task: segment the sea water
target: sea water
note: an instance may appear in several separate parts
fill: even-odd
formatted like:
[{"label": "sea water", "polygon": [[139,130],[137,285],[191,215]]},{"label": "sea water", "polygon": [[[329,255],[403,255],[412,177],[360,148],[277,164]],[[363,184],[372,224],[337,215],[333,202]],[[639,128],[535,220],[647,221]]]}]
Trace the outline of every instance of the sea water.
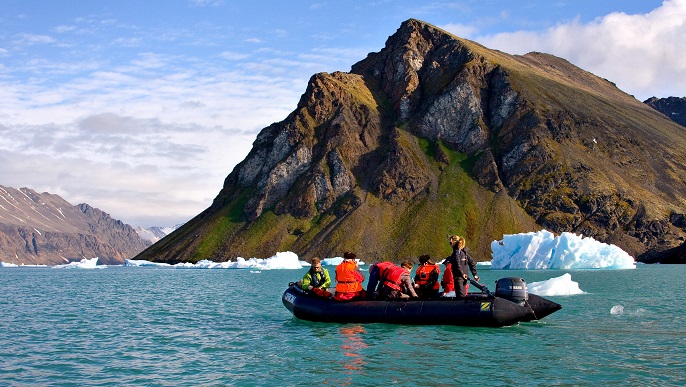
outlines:
[{"label": "sea water", "polygon": [[584,294],[547,297],[563,305],[563,309],[541,320],[502,328],[478,328],[451,326],[417,326],[382,324],[325,324],[298,320],[282,305],[281,296],[288,283],[300,279],[306,270],[196,270],[154,267],[109,267],[101,269],[0,268],[0,385],[132,385],[161,386],[232,385],[245,386],[348,385],[387,386],[395,385],[538,386],[561,385],[686,385],[686,309],[684,305],[686,265],[640,265],[634,270],[541,270],[525,271],[480,269],[482,282],[493,289],[498,278],[516,276],[530,282],[543,281],[569,273]]}]

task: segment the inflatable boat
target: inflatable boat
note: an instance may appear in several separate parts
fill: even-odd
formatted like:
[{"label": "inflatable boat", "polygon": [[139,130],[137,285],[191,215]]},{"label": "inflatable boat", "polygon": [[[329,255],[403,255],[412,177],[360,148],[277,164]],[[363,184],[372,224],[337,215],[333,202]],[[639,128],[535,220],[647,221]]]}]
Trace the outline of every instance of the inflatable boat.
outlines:
[{"label": "inflatable boat", "polygon": [[433,300],[361,300],[342,302],[318,296],[302,290],[296,283],[291,283],[282,296],[283,305],[298,319],[317,322],[346,323],[382,323],[428,325],[449,325],[495,327],[507,326],[529,321],[541,319],[560,309],[562,305],[533,294],[528,294],[525,281],[520,278],[502,278],[496,282],[496,294],[491,293],[483,284],[471,281],[482,293],[470,293],[464,298],[440,298]]}]

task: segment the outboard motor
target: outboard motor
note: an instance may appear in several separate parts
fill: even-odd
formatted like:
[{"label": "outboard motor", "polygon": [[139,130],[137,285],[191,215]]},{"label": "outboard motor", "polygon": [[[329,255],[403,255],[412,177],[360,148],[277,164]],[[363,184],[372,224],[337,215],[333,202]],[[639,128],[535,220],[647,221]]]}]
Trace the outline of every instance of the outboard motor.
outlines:
[{"label": "outboard motor", "polygon": [[507,278],[502,278],[496,281],[496,288],[495,295],[498,297],[504,298],[520,305],[524,305],[528,299],[528,293],[526,283],[523,278],[509,277]]}]

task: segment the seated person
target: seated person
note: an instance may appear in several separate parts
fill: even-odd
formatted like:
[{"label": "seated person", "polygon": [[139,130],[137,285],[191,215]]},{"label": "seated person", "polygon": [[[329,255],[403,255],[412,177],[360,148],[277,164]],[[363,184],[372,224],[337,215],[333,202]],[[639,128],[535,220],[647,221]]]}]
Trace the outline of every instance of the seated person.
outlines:
[{"label": "seated person", "polygon": [[433,299],[438,297],[440,286],[439,281],[440,270],[437,264],[432,262],[429,255],[423,255],[418,258],[420,264],[416,271],[414,288],[421,299]]},{"label": "seated person", "polygon": [[370,282],[367,287],[368,292],[374,290],[378,282],[378,288],[377,290],[379,299],[395,299],[418,298],[413,286],[410,275],[413,265],[411,261],[404,261],[399,267],[391,262],[384,262],[376,263],[370,267]]},{"label": "seated person", "polygon": [[327,269],[322,267],[320,258],[314,257],[311,262],[311,266],[304,276],[301,282],[301,288],[306,291],[308,291],[319,296],[328,298],[332,296],[327,290],[331,284],[331,280]]},{"label": "seated person", "polygon": [[340,301],[348,301],[365,297],[365,292],[362,283],[364,280],[364,276],[359,272],[359,268],[355,259],[356,255],[351,252],[345,252],[343,261],[336,267],[336,281],[337,281],[334,299]]}]

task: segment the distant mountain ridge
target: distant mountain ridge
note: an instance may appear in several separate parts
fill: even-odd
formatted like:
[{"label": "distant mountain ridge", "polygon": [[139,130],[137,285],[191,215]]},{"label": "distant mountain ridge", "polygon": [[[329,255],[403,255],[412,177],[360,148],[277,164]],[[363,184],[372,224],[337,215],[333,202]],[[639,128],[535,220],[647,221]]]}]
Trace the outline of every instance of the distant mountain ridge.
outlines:
[{"label": "distant mountain ridge", "polygon": [[87,258],[99,257],[98,264],[122,264],[128,258],[132,258],[152,243],[142,240],[131,226],[112,218],[106,213],[85,203],[74,206],[57,195],[46,193],[38,193],[31,189],[25,188],[18,189],[0,186],[0,261],[17,264],[62,264]]},{"label": "distant mountain ridge", "polygon": [[155,226],[148,228],[136,227],[135,229],[141,238],[150,242],[154,243],[171,233],[183,225],[184,224],[176,224],[178,225],[167,227],[163,227]]},{"label": "distant mountain ridge", "polygon": [[442,258],[451,252],[444,235],[453,232],[465,237],[472,252],[480,260],[490,259],[490,241],[501,239],[503,234],[547,229],[556,233],[569,231],[617,245],[644,262],[685,262],[686,214],[686,129],[616,87],[611,83],[548,53],[509,55],[457,37],[420,20],[409,19],[387,40],[384,48],[353,65],[350,72],[321,73],[313,75],[295,110],[288,117],[261,130],[246,158],[232,170],[212,205],[185,225],[140,254],[137,259],[174,263],[204,259],[227,260],[237,256],[271,256],[276,251],[292,251],[303,257],[340,255],[344,251],[356,251],[364,261],[411,258],[425,253]]}]

